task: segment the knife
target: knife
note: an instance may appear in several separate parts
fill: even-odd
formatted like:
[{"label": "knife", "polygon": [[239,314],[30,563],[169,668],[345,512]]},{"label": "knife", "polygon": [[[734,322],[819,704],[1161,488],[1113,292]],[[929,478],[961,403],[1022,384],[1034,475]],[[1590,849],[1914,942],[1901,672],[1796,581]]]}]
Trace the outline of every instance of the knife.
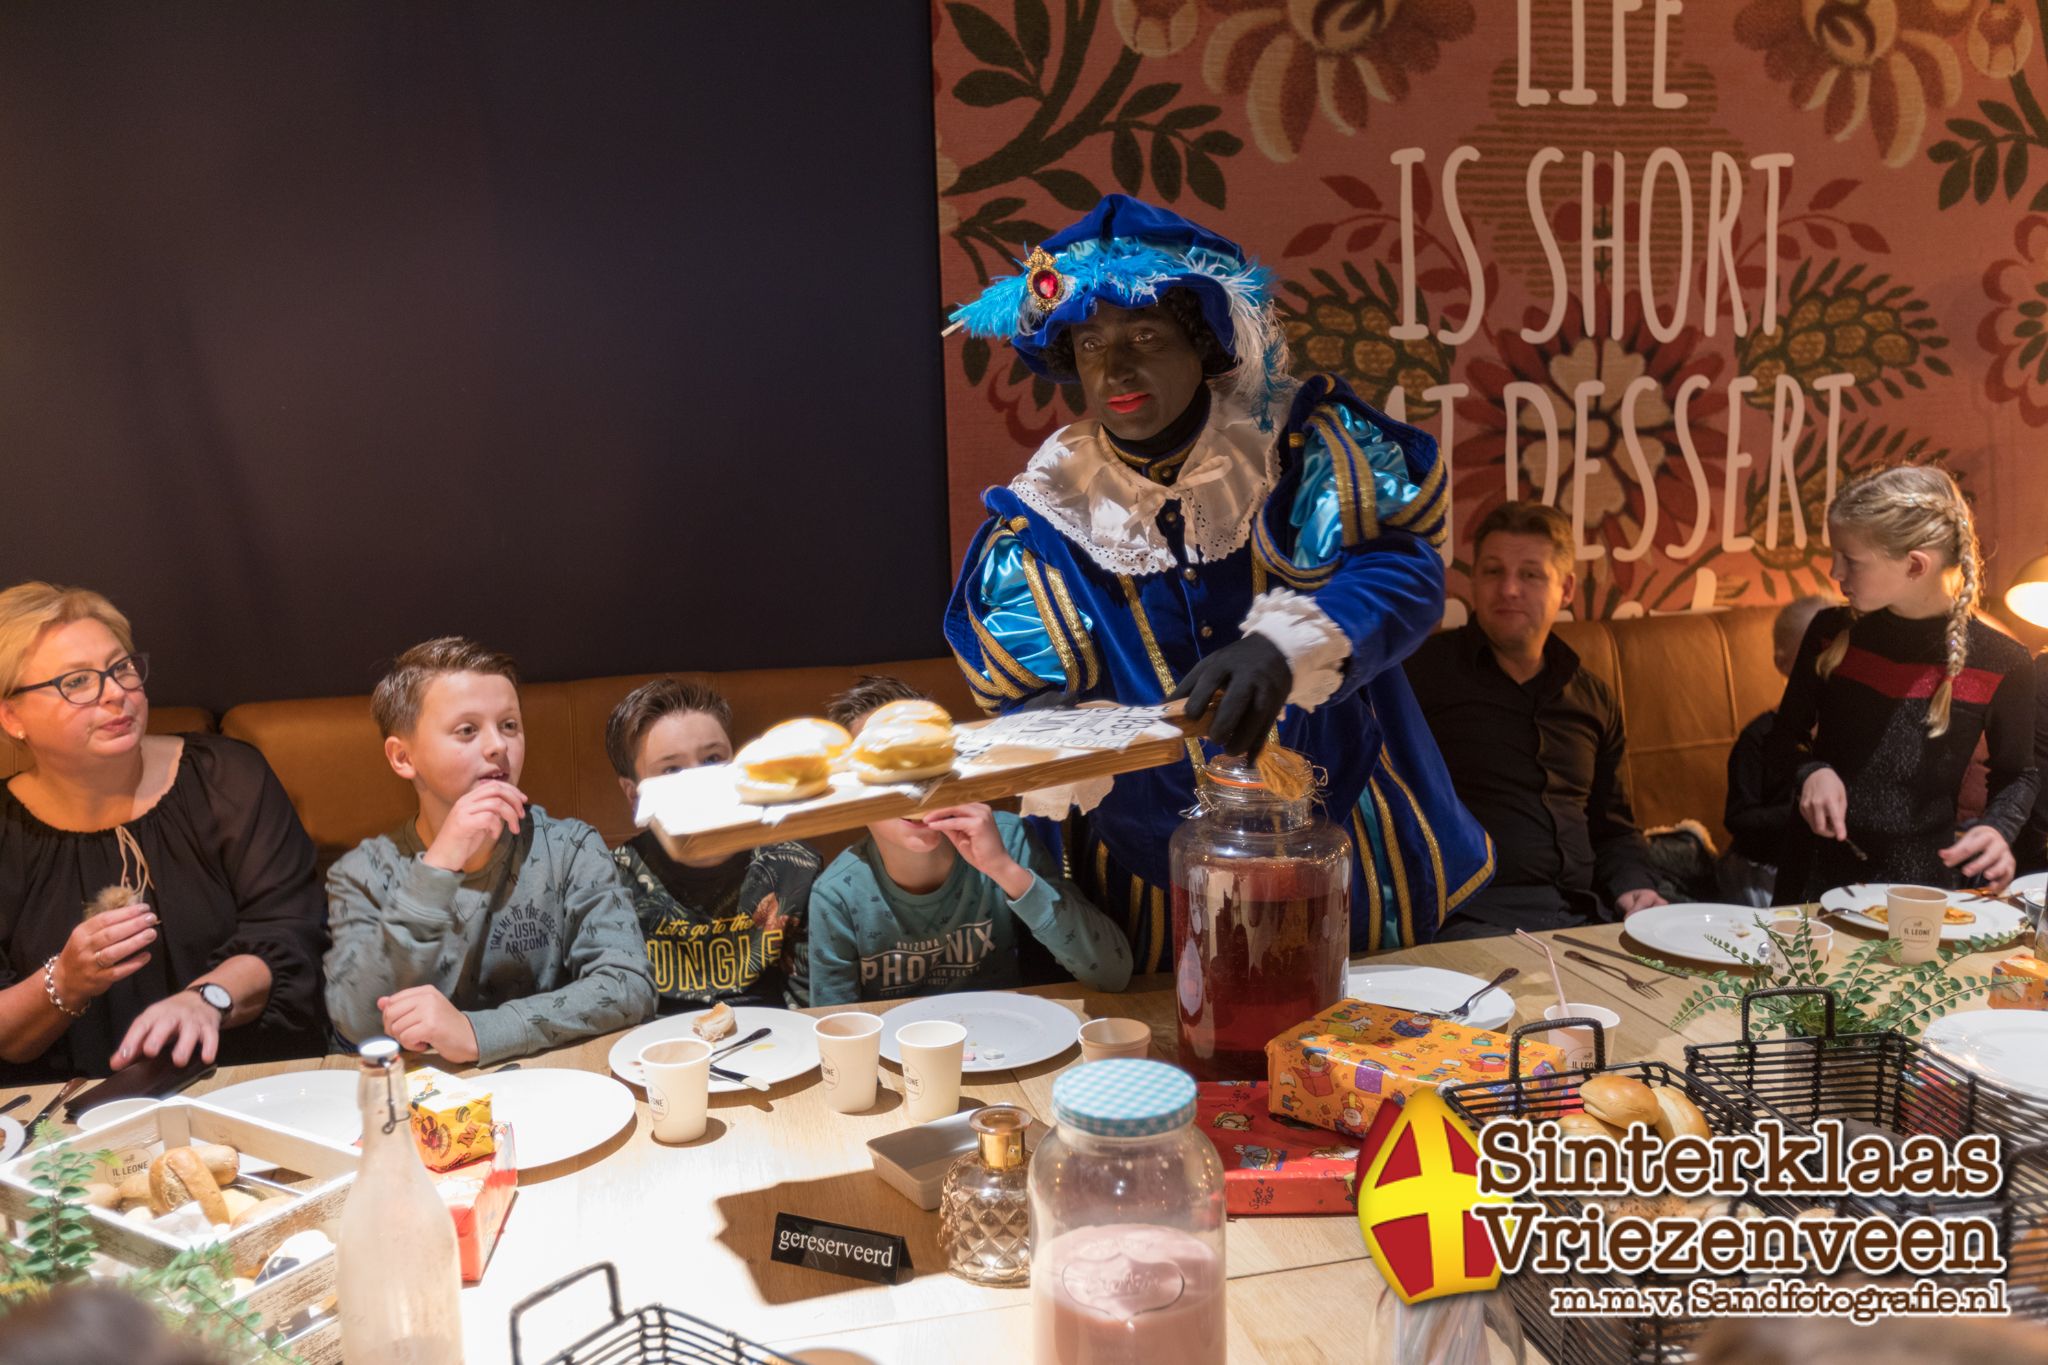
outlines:
[{"label": "knife", "polygon": [[1587,941],[1578,940],[1560,933],[1556,936],[1559,941],[1580,949],[1599,953],[1640,966],[1647,966],[1666,975],[1684,979],[1685,974],[1641,959],[1631,954]]},{"label": "knife", "polygon": [[25,1129],[32,1137],[37,1126],[59,1106],[66,1103],[90,1083],[86,1078],[76,1078],[66,1082],[55,1096],[23,1124]]}]

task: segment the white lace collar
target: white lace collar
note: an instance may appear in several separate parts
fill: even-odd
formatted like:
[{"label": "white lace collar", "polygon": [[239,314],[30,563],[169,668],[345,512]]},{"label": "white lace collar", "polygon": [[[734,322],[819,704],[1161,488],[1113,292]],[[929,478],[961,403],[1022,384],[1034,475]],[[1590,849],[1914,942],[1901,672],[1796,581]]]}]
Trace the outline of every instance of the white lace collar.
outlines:
[{"label": "white lace collar", "polygon": [[1173,485],[1160,486],[1121,460],[1096,421],[1088,419],[1068,425],[1051,435],[1009,486],[1012,492],[1105,570],[1126,576],[1172,571],[1178,564],[1155,519],[1168,501],[1179,501],[1186,517],[1184,541],[1190,560],[1197,563],[1223,559],[1246,544],[1254,518],[1277,479],[1277,433],[1260,429],[1255,419],[1216,396],[1211,420],[1196,439]]}]

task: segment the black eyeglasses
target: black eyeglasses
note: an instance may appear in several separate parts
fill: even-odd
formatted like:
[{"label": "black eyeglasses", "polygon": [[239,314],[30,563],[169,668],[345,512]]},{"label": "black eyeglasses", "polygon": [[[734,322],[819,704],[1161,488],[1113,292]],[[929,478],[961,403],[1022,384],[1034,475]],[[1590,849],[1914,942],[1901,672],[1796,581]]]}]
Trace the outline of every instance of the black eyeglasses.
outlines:
[{"label": "black eyeglasses", "polygon": [[149,656],[145,653],[127,655],[103,670],[89,669],[75,670],[41,682],[18,687],[7,694],[10,698],[30,691],[51,688],[66,701],[78,707],[96,704],[103,695],[106,681],[111,679],[125,691],[133,692],[142,688],[148,673]]}]

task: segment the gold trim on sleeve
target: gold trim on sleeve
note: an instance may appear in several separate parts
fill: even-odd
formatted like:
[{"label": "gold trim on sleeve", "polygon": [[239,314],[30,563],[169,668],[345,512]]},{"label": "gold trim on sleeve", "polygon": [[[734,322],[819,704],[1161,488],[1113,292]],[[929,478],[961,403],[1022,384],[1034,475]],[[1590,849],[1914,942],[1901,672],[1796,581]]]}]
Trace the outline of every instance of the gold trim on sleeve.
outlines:
[{"label": "gold trim on sleeve", "polygon": [[1096,687],[1102,676],[1100,657],[1085,618],[1074,602],[1063,574],[1056,568],[1041,566],[1045,579],[1076,646],[1083,665],[1084,679],[1080,685],[1084,690]]},{"label": "gold trim on sleeve", "polygon": [[[1122,588],[1147,654],[1162,688],[1162,695],[1170,695],[1177,685],[1169,668],[1168,668],[1133,579],[1126,575],[1118,575],[1118,581]],[[1198,771],[1204,762],[1199,741],[1191,738],[1185,741],[1191,764]]]}]

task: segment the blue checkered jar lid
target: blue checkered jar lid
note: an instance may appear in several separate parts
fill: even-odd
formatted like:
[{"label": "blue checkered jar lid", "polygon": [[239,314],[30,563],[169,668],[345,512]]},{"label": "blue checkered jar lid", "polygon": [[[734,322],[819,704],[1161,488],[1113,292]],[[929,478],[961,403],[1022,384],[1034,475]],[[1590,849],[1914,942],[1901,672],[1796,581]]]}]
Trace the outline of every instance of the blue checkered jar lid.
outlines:
[{"label": "blue checkered jar lid", "polygon": [[1188,1074],[1166,1063],[1144,1059],[1112,1059],[1083,1064],[1058,1077],[1052,1093],[1056,1121],[1096,1136],[1129,1138],[1158,1136],[1193,1122],[1196,1105],[1196,1084]]}]

